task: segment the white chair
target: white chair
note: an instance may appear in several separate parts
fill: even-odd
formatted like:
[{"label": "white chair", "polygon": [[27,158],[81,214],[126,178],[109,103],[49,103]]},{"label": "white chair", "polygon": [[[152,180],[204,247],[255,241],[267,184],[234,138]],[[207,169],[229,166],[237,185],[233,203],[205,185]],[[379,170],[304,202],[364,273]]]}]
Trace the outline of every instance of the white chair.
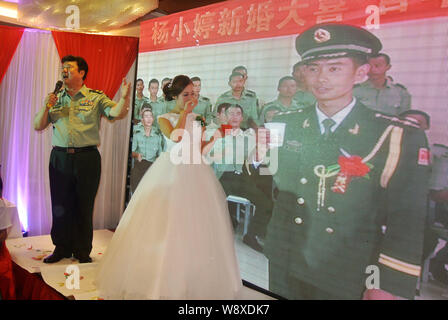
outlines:
[{"label": "white chair", "polygon": [[[244,214],[244,220],[243,237],[247,232],[247,231],[250,219],[250,216],[255,214],[255,205],[250,202],[251,201],[245,198],[232,195],[227,196],[227,201],[233,202],[237,204],[237,208],[236,217],[239,224],[240,220],[241,222],[240,213],[241,210]],[[245,207],[241,208],[241,206],[242,205]]]}]

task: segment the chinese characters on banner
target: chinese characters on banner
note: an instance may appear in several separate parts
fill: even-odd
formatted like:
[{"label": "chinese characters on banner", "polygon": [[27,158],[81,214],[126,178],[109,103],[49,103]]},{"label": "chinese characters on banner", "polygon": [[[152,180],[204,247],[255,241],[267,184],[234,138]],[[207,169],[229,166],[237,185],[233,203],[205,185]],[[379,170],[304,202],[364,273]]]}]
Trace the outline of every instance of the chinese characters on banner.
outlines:
[{"label": "chinese characters on banner", "polygon": [[203,45],[298,34],[310,26],[321,23],[344,23],[361,26],[366,26],[366,22],[370,20],[366,8],[373,5],[378,7],[380,24],[384,23],[442,16],[448,15],[448,0],[268,0],[234,0],[219,3],[175,14],[145,21],[141,24],[140,47],[140,53],[145,52]]}]

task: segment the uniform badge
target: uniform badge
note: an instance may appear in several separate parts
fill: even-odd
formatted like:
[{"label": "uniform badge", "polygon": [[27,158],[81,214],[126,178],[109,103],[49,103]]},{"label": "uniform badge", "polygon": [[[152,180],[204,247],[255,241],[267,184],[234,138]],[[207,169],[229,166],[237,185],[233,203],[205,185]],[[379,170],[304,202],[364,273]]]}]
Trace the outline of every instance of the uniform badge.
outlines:
[{"label": "uniform badge", "polygon": [[320,28],[316,30],[314,34],[314,40],[319,43],[322,43],[327,41],[331,39],[331,35],[329,31],[328,31],[324,29]]},{"label": "uniform badge", "polygon": [[326,179],[336,176],[336,180],[331,188],[333,192],[341,194],[345,193],[351,181],[352,177],[362,177],[368,179],[370,178],[368,173],[373,168],[372,164],[365,162],[368,160],[359,156],[353,156],[348,154],[345,150],[341,149],[339,150],[344,154],[338,157],[338,164],[331,165],[327,167],[323,165],[318,165],[314,167],[314,174],[319,177],[319,185],[317,195],[317,211],[325,205],[326,187]]},{"label": "uniform badge", "polygon": [[349,132],[350,133],[354,135],[358,135],[359,133],[359,126],[357,123],[354,128],[348,130]]},{"label": "uniform badge", "polygon": [[419,150],[418,159],[418,163],[419,165],[428,166],[430,161],[430,153],[428,149],[426,148],[420,148]]},{"label": "uniform badge", "polygon": [[90,99],[87,99],[80,101],[79,105],[82,106],[93,106],[93,101],[89,100]]},{"label": "uniform badge", "polygon": [[309,119],[307,119],[303,122],[302,127],[303,128],[308,128],[310,125]]}]

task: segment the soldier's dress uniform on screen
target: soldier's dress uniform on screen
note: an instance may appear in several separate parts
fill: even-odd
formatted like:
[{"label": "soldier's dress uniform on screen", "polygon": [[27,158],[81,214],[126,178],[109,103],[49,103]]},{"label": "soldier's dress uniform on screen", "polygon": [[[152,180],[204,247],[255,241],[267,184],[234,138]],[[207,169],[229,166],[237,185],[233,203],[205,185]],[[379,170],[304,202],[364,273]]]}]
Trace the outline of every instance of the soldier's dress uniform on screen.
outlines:
[{"label": "soldier's dress uniform on screen", "polygon": [[[269,260],[269,290],[290,299],[361,299],[366,289],[367,267],[372,265],[378,267],[380,272],[380,289],[393,295],[412,299],[415,294],[416,285],[421,269],[421,260],[426,212],[426,198],[429,162],[426,136],[423,132],[399,120],[392,121],[381,113],[370,110],[355,97],[351,103],[330,118],[321,112],[318,105],[276,116],[273,121],[286,123],[284,142],[278,149],[278,169],[274,176],[277,193],[272,216],[267,229],[264,251]],[[304,63],[326,59],[349,57],[352,53],[363,54],[380,51],[381,42],[368,31],[352,26],[327,24],[315,26],[302,33],[297,39],[296,45]],[[385,220],[388,227],[384,235],[381,231],[381,225]]]}]

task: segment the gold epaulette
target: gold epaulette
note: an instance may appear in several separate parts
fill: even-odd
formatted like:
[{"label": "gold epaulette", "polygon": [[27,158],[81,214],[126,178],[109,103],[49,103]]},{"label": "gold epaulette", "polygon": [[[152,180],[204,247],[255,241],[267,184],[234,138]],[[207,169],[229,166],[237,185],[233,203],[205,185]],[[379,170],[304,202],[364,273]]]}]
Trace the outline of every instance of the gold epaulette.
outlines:
[{"label": "gold epaulette", "polygon": [[376,155],[383,145],[386,140],[390,135],[389,151],[385,165],[381,175],[380,183],[383,188],[386,188],[398,164],[400,158],[401,148],[401,144],[403,132],[403,128],[390,124],[385,130],[370,153],[365,157],[363,158],[363,162],[366,163],[372,159]]},{"label": "gold epaulette", "polygon": [[396,116],[390,116],[380,113],[376,113],[375,116],[376,118],[380,118],[385,119],[390,121],[394,124],[402,126],[406,126],[415,128],[419,129],[420,128],[418,124],[412,121],[405,119],[400,118]]},{"label": "gold epaulette", "polygon": [[397,167],[400,158],[401,150],[402,137],[403,133],[403,128],[397,126],[393,126],[389,146],[389,151],[385,165],[381,176],[380,183],[383,188],[386,188],[389,182]]},{"label": "gold epaulette", "polygon": [[103,91],[99,90],[91,89],[89,89],[89,92],[95,92],[93,93],[103,94]]}]

